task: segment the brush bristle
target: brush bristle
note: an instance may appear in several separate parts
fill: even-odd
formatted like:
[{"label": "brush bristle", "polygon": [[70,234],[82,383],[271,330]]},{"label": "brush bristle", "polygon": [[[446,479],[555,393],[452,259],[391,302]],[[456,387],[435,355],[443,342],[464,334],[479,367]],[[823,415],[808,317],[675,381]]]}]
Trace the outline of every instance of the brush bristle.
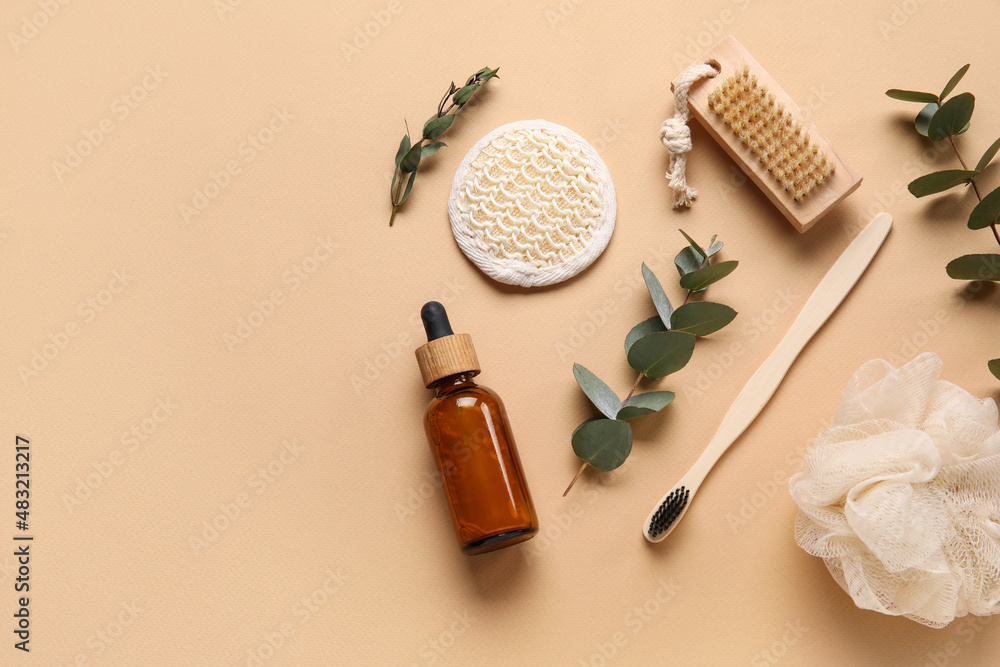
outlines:
[{"label": "brush bristle", "polygon": [[651,518],[649,528],[649,536],[654,538],[667,531],[683,511],[689,501],[690,491],[681,486],[671,492],[658,507]]},{"label": "brush bristle", "polygon": [[731,76],[709,95],[709,105],[740,138],[786,190],[797,200],[806,196],[835,170],[835,164],[816,146],[811,144],[809,136],[767,89],[751,73],[747,65],[742,70]]}]

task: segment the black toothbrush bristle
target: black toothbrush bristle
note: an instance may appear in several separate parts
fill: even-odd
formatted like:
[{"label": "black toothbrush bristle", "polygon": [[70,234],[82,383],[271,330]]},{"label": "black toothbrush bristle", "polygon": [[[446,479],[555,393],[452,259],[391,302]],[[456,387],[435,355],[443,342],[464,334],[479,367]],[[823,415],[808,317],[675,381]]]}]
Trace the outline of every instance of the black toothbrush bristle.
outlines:
[{"label": "black toothbrush bristle", "polygon": [[690,493],[684,486],[680,486],[670,493],[659,506],[654,513],[650,521],[649,536],[655,538],[667,531],[683,511],[687,505]]}]

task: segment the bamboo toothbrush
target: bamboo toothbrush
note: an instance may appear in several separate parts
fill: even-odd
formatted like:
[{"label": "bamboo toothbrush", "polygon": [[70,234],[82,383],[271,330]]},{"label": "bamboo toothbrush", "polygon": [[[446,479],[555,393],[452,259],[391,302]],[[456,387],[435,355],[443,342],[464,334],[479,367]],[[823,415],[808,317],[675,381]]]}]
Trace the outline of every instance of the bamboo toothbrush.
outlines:
[{"label": "bamboo toothbrush", "polygon": [[657,504],[646,520],[643,529],[644,535],[649,542],[661,542],[677,525],[686,512],[695,494],[712,468],[761,411],[775,391],[791,365],[809,340],[835,310],[858,280],[880,248],[892,225],[892,217],[886,212],[875,217],[849,245],[820,282],[782,340],[738,394],[706,449],[687,473]]}]

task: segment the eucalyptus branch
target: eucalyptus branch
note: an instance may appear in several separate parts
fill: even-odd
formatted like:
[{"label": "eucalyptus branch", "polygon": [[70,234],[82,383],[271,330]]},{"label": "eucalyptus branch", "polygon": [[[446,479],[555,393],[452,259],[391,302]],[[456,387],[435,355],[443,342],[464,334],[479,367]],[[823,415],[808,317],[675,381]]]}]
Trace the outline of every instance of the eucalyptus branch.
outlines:
[{"label": "eucalyptus branch", "polygon": [[[916,132],[934,142],[948,140],[962,168],[943,170],[924,175],[910,182],[907,189],[917,198],[946,191],[961,185],[971,185],[979,202],[969,214],[967,225],[969,229],[977,230],[989,227],[996,242],[1000,246],[1000,235],[997,225],[1000,220],[1000,187],[983,196],[977,179],[1000,150],[1000,138],[993,142],[973,168],[969,167],[959,150],[956,138],[970,129],[972,116],[975,108],[975,97],[967,92],[947,98],[971,67],[967,63],[953,75],[940,94],[909,90],[893,89],[886,91],[886,95],[894,99],[925,104],[914,120]],[[945,267],[947,273],[952,279],[974,281],[1000,281],[1000,253],[964,255],[953,260]],[[989,371],[1000,380],[1000,358],[988,361]]]},{"label": "eucalyptus branch", "polygon": [[412,144],[408,126],[406,133],[400,142],[395,159],[395,167],[392,182],[390,186],[390,199],[392,210],[388,225],[392,226],[397,210],[410,195],[419,165],[421,160],[435,153],[447,144],[436,140],[450,127],[456,117],[478,89],[490,79],[496,77],[499,68],[493,69],[487,67],[480,70],[468,78],[464,86],[458,88],[452,81],[438,105],[436,113],[425,122],[420,138]]},{"label": "eucalyptus branch", "polygon": [[625,348],[628,364],[639,373],[624,400],[619,400],[617,395],[609,386],[580,364],[574,364],[574,375],[580,387],[602,415],[585,421],[574,431],[571,439],[574,452],[583,463],[562,495],[567,494],[589,466],[605,472],[620,467],[631,451],[632,431],[628,420],[660,411],[676,398],[671,391],[636,392],[643,378],[662,378],[683,368],[691,358],[697,336],[706,336],[728,325],[736,316],[736,311],[722,304],[707,302],[688,302],[693,293],[704,291],[709,285],[725,277],[736,268],[739,262],[729,261],[711,264],[710,258],[721,250],[724,245],[713,236],[706,250],[681,231],[689,243],[675,258],[675,265],[680,275],[680,286],[687,291],[683,304],[674,310],[659,280],[644,263],[641,268],[645,283],[658,314],[634,326],[625,338]]}]

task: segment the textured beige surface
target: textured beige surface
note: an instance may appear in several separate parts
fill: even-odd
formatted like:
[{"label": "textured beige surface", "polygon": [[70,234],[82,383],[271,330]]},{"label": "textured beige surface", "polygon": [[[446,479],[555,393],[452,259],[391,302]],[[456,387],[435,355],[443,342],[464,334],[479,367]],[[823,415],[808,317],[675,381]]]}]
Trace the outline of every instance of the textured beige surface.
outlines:
[{"label": "textured beige surface", "polygon": [[[917,201],[904,184],[926,170],[956,166],[951,154],[923,153],[906,120],[917,108],[882,96],[890,86],[938,88],[965,61],[974,64],[961,87],[977,93],[978,112],[960,146],[974,159],[1000,134],[995,2],[893,1],[795,4],[749,0],[628,4],[604,2],[417,3],[404,0],[346,3],[185,0],[169,3],[71,2],[31,33],[42,1],[10,0],[1,11],[3,29],[34,35],[2,49],[0,267],[0,432],[8,445],[0,497],[13,534],[13,441],[19,432],[32,442],[32,653],[15,652],[9,629],[0,656],[3,665],[602,665],[607,664],[984,665],[1000,651],[997,625],[965,619],[942,631],[856,609],[819,562],[795,547],[786,482],[809,439],[825,425],[851,372],[874,356],[898,363],[924,349],[944,359],[944,377],[981,396],[999,393],[984,361],[1000,353],[996,289],[985,288],[966,298],[942,268],[955,255],[991,251],[990,234],[963,229],[971,192]],[[491,128],[524,118],[545,118],[581,133],[603,155],[618,189],[618,227],[606,253],[577,279],[531,293],[493,284],[465,260],[452,239],[445,209],[451,178],[466,149]],[[800,236],[697,126],[687,177],[702,193],[691,212],[672,212],[658,125],[671,112],[669,82],[688,61],[726,32],[733,32],[865,176],[863,187],[811,231]],[[473,335],[484,379],[506,402],[543,530],[520,548],[470,559],[458,552],[420,424],[427,399],[411,350],[421,342],[417,310],[429,298],[448,305],[456,331]],[[679,398],[662,414],[637,423],[633,455],[620,470],[604,476],[586,474],[567,499],[559,496],[577,467],[568,435],[590,412],[572,378],[571,363],[582,362],[623,393],[633,379],[621,349],[630,325],[653,314],[638,268],[646,261],[680,297],[671,279],[680,227],[702,239],[719,232],[740,270],[709,293],[741,312],[735,324],[699,346],[687,369],[650,387],[676,390]],[[897,218],[893,233],[860,284],[805,350],[767,408],[710,476],[680,529],[661,545],[647,546],[639,531],[650,506],[696,458],[739,388],[774,346],[826,268],[871,215],[885,208]],[[429,161],[393,229],[387,228],[389,168],[405,119],[418,128],[448,85],[488,64],[502,71],[443,139],[450,145]],[[12,626],[14,562],[12,545],[0,555],[0,609]],[[67,147],[101,137],[89,155],[67,161]],[[994,166],[983,182],[1000,185]]]}]

